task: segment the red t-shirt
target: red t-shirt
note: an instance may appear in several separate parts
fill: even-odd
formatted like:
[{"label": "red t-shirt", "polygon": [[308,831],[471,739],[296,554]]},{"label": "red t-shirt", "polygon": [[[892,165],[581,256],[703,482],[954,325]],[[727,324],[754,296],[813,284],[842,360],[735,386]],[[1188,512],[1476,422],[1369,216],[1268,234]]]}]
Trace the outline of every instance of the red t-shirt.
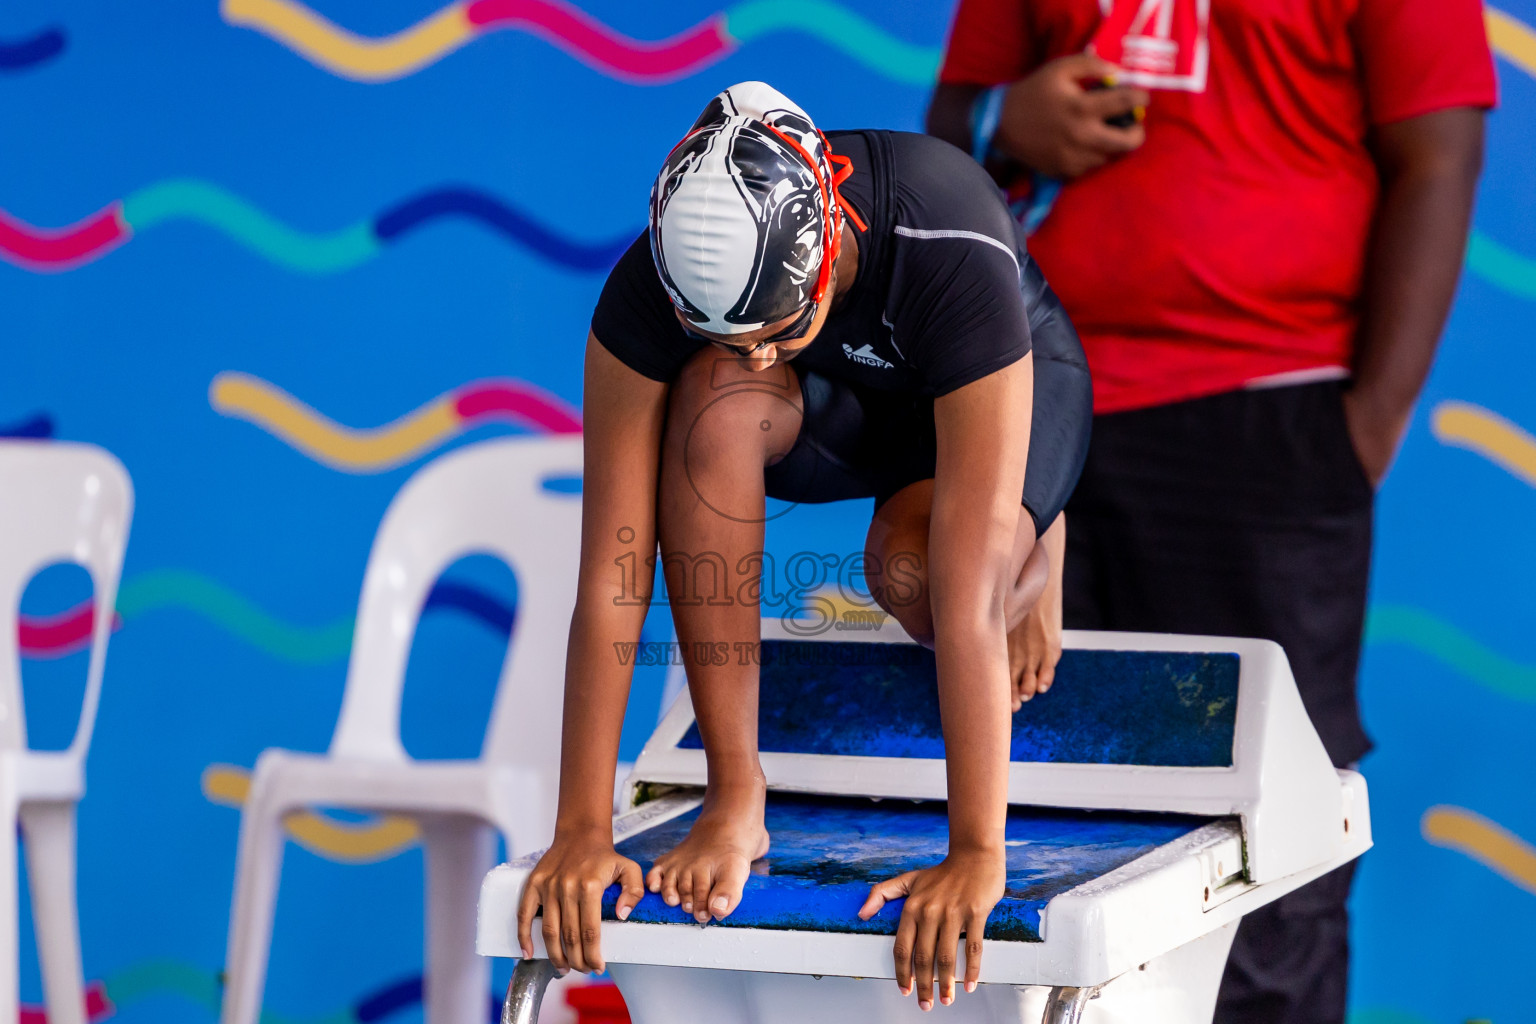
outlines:
[{"label": "red t-shirt", "polygon": [[[940,81],[990,85],[1018,79],[1049,60],[1095,46],[1103,54],[1165,74],[1147,112],[1147,142],[1137,151],[1066,186],[1029,245],[1082,335],[1094,379],[1096,412],[1120,411],[1228,391],[1283,375],[1344,374],[1351,364],[1367,245],[1378,196],[1377,171],[1365,144],[1370,127],[1456,106],[1491,107],[1497,95],[1479,0],[1101,0],[1030,0],[960,0]],[[1102,22],[1123,34],[1096,38]]]}]

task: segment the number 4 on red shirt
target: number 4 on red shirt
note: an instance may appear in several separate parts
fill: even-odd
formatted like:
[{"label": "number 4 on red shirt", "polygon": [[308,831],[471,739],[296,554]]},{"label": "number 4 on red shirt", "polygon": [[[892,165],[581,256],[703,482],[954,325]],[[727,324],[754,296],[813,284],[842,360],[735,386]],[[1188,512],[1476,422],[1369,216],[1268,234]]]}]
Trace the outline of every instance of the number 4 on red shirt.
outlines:
[{"label": "number 4 on red shirt", "polygon": [[1124,69],[1123,82],[1147,87],[1202,92],[1205,88],[1209,59],[1208,30],[1209,0],[1108,0],[1109,7],[1091,43],[1093,52]]}]

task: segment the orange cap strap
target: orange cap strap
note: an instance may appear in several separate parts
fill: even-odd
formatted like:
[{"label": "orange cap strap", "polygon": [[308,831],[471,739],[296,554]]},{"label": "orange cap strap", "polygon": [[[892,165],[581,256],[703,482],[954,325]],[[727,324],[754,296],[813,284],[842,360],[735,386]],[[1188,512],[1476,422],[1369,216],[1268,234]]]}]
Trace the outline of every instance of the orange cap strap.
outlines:
[{"label": "orange cap strap", "polygon": [[824,207],[828,212],[823,225],[823,256],[812,301],[818,303],[823,300],[830,278],[830,270],[840,255],[841,241],[841,215],[840,205],[834,205],[835,192],[823,175],[819,164],[800,143],[771,123],[762,122],[767,128],[781,139],[799,155],[811,171],[820,191]]}]

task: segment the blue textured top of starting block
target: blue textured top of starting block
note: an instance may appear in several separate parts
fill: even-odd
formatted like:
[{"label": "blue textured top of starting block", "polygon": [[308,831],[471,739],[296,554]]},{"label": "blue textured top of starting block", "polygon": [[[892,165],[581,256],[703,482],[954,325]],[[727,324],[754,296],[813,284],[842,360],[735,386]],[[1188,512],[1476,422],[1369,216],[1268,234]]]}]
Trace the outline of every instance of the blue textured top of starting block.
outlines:
[{"label": "blue textured top of starting block", "polygon": [[[944,803],[824,797],[770,792],[765,816],[772,843],[768,856],[755,863],[739,907],[718,926],[894,935],[904,900],[889,904],[867,923],[856,917],[872,885],[907,871],[936,864],[946,855],[949,824]],[[1007,867],[1005,895],[989,918],[984,938],[1009,941],[1041,941],[1041,913],[1052,897],[1102,875],[1207,823],[1209,819],[1167,814],[1010,808],[1006,829]],[[620,842],[618,852],[639,862],[644,870],[683,839],[699,812],[695,810]],[[647,893],[631,914],[629,921],[697,926],[692,917],[664,903],[659,895]],[[612,921],[619,888],[613,885],[604,896],[604,917]]]},{"label": "blue textured top of starting block", "polygon": [[[1073,649],[1064,651],[1051,690],[1030,700],[1013,716],[1012,761],[1224,768],[1232,764],[1239,671],[1239,655],[1227,653],[1114,651]],[[933,653],[914,644],[764,640],[761,646],[759,749],[764,752],[939,759],[944,757]],[[681,748],[702,748],[696,724],[678,741]]]}]

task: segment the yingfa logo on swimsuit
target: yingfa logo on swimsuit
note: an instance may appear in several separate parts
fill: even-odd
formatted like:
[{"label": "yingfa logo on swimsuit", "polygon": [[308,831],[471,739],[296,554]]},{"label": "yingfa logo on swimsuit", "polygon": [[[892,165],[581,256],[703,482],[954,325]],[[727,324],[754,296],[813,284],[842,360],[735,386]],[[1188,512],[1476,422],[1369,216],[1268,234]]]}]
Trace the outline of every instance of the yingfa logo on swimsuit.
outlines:
[{"label": "yingfa logo on swimsuit", "polygon": [[866,344],[856,351],[848,343],[843,343],[842,348],[847,357],[862,364],[884,369],[892,368],[892,363],[883,359],[874,353],[870,345]]}]

